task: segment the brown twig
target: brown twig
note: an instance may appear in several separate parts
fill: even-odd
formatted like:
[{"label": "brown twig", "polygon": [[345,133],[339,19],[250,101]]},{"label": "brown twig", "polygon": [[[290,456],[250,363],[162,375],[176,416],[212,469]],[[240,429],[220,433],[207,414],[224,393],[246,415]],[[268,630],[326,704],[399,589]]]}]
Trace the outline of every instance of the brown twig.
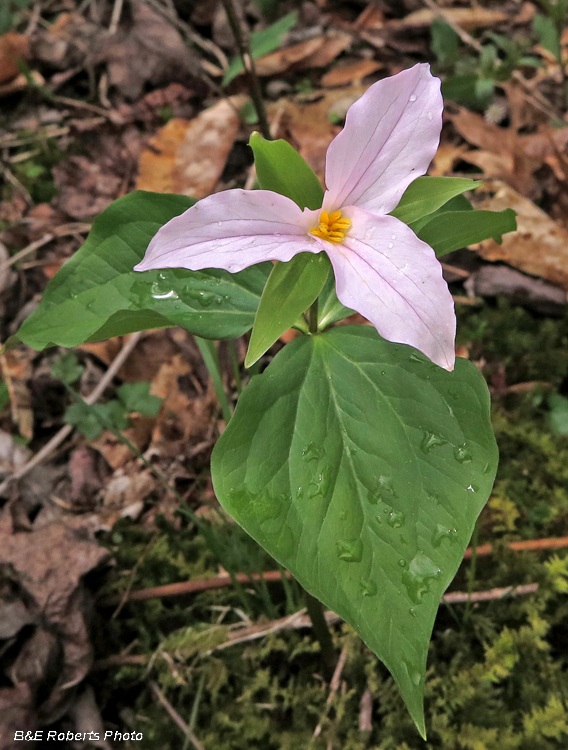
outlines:
[{"label": "brown twig", "polygon": [[[6,478],[0,485],[0,496],[6,491],[12,482],[21,478],[44,460],[67,438],[74,428],[70,425],[65,425],[29,461]],[[94,404],[102,394],[137,344],[141,336],[141,331],[131,335],[105,373],[98,384],[84,401],[90,405]]]},{"label": "brown twig", "polygon": [[156,683],[152,681],[150,684],[151,689],[158,700],[165,709],[171,718],[186,736],[192,744],[195,750],[205,750],[204,745],[198,740],[190,726],[186,723],[167,699]]},{"label": "brown twig", "polygon": [[[219,644],[203,655],[209,655],[215,652],[246,642],[262,638],[269,634],[290,629],[298,630],[312,628],[312,622],[304,609],[289,616],[264,624],[241,628],[229,632],[226,642]],[[488,601],[502,599],[508,596],[516,596],[534,593],[539,589],[539,583],[530,583],[521,585],[496,588],[484,591],[473,592],[470,596],[469,592],[452,592],[442,597],[442,602],[448,604]],[[97,671],[125,665],[140,666],[146,666],[153,657],[143,654],[117,654],[95,662],[93,669]],[[325,612],[325,620],[329,626],[342,622],[342,617],[329,610]],[[336,674],[339,667],[343,668],[339,660],[336,669]]]},{"label": "brown twig", "polygon": [[[232,586],[231,577],[225,576],[214,577],[180,582],[154,587],[131,591],[126,601],[144,600],[169,596],[181,595]],[[517,551],[524,551],[528,550],[535,551],[564,548],[568,547],[568,537],[550,538],[512,542],[507,545],[510,549]],[[251,579],[256,581],[260,580],[260,575],[256,573],[250,574],[239,573],[235,577],[238,582],[246,585]],[[267,571],[261,575],[266,582],[277,582],[281,580],[281,571]],[[493,547],[489,543],[477,547],[477,556],[486,556],[492,553]],[[469,547],[465,553],[464,558],[470,558],[473,550]],[[291,577],[287,570],[286,576]]]},{"label": "brown twig", "polygon": [[31,243],[16,253],[0,265],[0,274],[2,274],[5,270],[31,253],[47,244],[58,237],[61,237],[78,234],[83,234],[91,230],[91,226],[87,224],[73,223],[59,227],[56,231],[46,234],[39,239]]},{"label": "brown twig", "polygon": [[331,679],[329,693],[327,697],[324,711],[314,731],[312,738],[312,742],[320,736],[322,729],[323,722],[329,710],[329,708],[339,688],[340,684],[341,675],[346,662],[347,654],[347,649],[345,646],[341,652]]}]

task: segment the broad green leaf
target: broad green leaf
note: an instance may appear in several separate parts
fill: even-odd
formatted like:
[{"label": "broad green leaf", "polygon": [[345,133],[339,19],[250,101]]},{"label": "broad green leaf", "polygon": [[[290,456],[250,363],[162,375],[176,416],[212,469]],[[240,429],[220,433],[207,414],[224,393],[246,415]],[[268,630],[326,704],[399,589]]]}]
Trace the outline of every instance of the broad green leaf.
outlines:
[{"label": "broad green leaf", "polygon": [[300,208],[318,209],[322,206],[324,192],[318,178],[309,165],[291,145],[284,140],[268,141],[255,132],[251,135],[249,143],[254,153],[256,171],[259,184],[262,189],[271,190],[294,200]]},{"label": "broad green leaf", "polygon": [[[297,20],[297,11],[293,11],[282,18],[264,30],[252,32],[250,39],[251,53],[253,58],[256,59],[268,54],[279,48],[285,35],[293,28]],[[244,70],[242,59],[240,56],[233,58],[226,71],[222,80],[222,85],[226,86],[237,76]]]},{"label": "broad green leaf", "polygon": [[294,324],[303,312],[307,310],[321,292],[330,270],[331,264],[324,252],[318,254],[300,253],[286,263],[279,262],[274,266],[263,292],[254,323],[245,362],[246,367],[253,365],[280,336]]},{"label": "broad green leaf", "polygon": [[38,308],[23,324],[17,335],[7,343],[11,345],[19,340],[38,350],[56,344],[69,347],[145,329],[179,325],[197,335],[207,338],[227,338],[241,335],[252,326],[262,290],[272,267],[270,263],[259,264],[234,275],[218,269],[195,272],[182,269],[136,272],[131,269],[143,256],[150,239],[163,224],[196,202],[184,196],[143,192],[139,191],[128,195],[116,201],[97,218],[84,245],[60,270],[48,285]]},{"label": "broad green leaf", "polygon": [[473,211],[455,211],[441,213],[423,226],[417,233],[418,237],[431,246],[435,251],[438,258],[454,250],[462,248],[489,238],[501,243],[503,234],[516,230],[516,212],[510,208],[499,212],[477,210]]},{"label": "broad green leaf", "polygon": [[440,208],[452,198],[465,192],[479,187],[482,183],[465,178],[437,177],[419,177],[407,188],[398,205],[390,214],[408,224],[416,221]]},{"label": "broad green leaf", "polygon": [[439,368],[412,347],[386,342],[369,326],[344,326],[316,336],[302,336],[281,350],[261,376],[254,377],[238,402],[234,416],[215,447],[211,461],[215,492],[226,511],[310,592],[352,625],[393,674],[420,733],[425,733],[422,701],[428,644],[440,598],[457,571],[478,516],[491,491],[497,465],[497,450],[490,422],[489,396],[485,381],[471,362],[458,358],[453,373]]}]

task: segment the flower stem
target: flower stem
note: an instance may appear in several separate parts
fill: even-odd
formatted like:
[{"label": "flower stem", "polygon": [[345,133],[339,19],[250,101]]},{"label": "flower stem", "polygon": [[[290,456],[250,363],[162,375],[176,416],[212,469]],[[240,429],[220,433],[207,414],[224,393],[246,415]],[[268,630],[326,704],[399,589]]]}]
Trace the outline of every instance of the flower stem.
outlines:
[{"label": "flower stem", "polygon": [[228,424],[232,416],[232,409],[226,393],[223,381],[217,350],[213,341],[196,336],[194,336],[195,341],[200,351],[210,376],[218,399],[222,410],[224,421]]},{"label": "flower stem", "polygon": [[309,312],[309,334],[316,334],[318,331],[318,299],[317,297],[310,307]]},{"label": "flower stem", "polygon": [[336,655],[330,630],[326,620],[322,603],[304,590],[304,593],[308,614],[312,623],[314,633],[319,643],[323,662],[325,680],[330,681],[335,669],[336,661]]},{"label": "flower stem", "polygon": [[250,47],[248,35],[242,25],[233,5],[233,0],[221,0],[227,16],[227,18],[237,44],[249,82],[249,91],[257,113],[259,129],[263,137],[268,140],[272,140],[272,137],[265,108],[260,85]]}]

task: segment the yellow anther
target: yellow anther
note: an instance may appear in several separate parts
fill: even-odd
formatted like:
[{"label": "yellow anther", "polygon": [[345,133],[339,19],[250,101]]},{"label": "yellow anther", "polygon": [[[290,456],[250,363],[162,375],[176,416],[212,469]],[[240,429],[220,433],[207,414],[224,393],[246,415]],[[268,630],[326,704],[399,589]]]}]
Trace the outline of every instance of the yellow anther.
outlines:
[{"label": "yellow anther", "polygon": [[345,218],[341,218],[341,211],[339,210],[329,214],[323,209],[319,218],[319,225],[310,229],[310,234],[333,243],[337,244],[342,242],[351,224],[350,220]]}]

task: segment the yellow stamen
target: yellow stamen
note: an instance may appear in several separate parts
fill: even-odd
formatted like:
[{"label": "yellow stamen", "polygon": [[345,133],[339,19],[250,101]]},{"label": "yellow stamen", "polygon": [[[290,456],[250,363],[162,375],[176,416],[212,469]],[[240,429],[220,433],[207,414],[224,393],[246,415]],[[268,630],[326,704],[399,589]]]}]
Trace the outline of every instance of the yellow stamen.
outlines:
[{"label": "yellow stamen", "polygon": [[341,217],[341,211],[337,210],[330,214],[323,209],[319,218],[319,225],[310,229],[309,233],[320,238],[336,244],[338,244],[342,242],[352,222],[348,219]]}]

